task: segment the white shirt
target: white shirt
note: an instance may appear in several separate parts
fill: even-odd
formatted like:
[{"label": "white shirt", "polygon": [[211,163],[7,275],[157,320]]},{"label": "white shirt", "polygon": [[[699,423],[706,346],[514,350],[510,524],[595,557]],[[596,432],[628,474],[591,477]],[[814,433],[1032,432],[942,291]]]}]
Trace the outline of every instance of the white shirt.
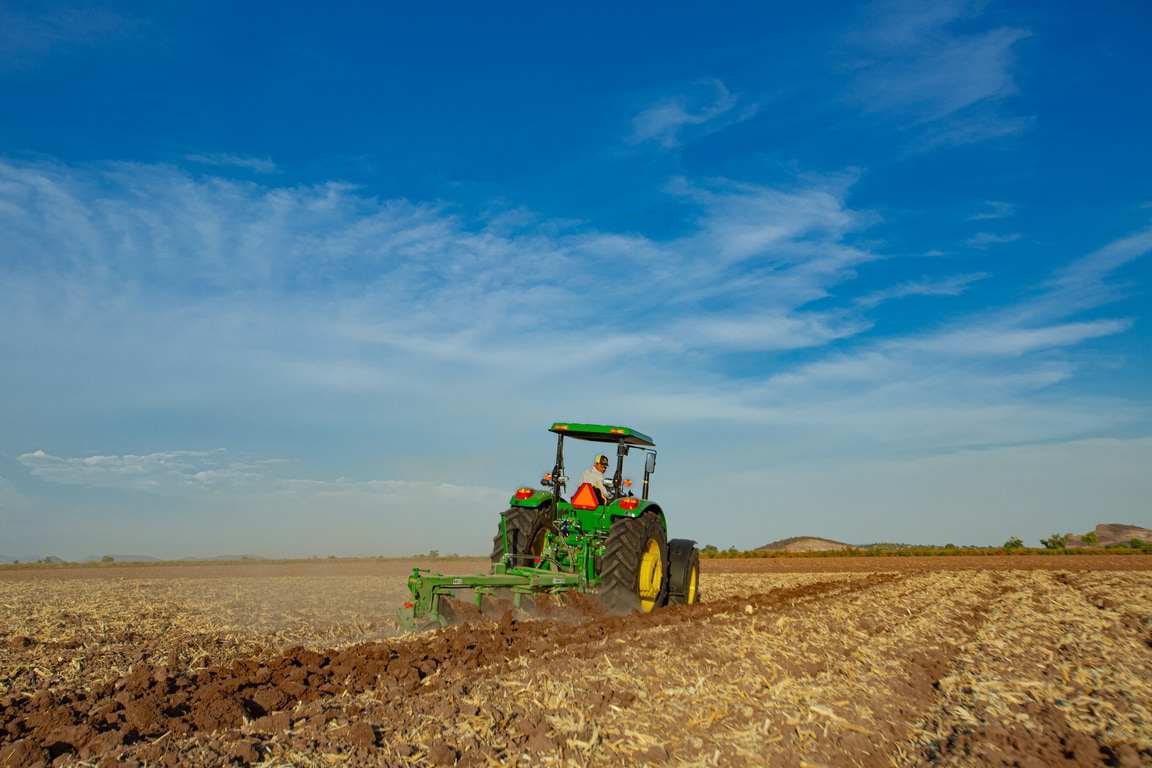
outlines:
[{"label": "white shirt", "polygon": [[600,471],[597,465],[594,465],[582,473],[580,484],[588,483],[599,489],[603,495],[604,502],[607,502],[611,497],[605,485],[604,478],[604,473]]}]

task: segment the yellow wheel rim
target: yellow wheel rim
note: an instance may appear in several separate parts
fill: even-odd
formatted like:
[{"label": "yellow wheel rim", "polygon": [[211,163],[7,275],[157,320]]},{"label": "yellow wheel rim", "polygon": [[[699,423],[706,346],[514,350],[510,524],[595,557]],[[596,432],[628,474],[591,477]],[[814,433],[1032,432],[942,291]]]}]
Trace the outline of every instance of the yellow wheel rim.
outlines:
[{"label": "yellow wheel rim", "polygon": [[536,557],[540,556],[546,545],[548,530],[547,528],[542,528],[537,533],[532,543],[530,551],[533,556]]},{"label": "yellow wheel rim", "polygon": [[693,568],[690,570],[686,593],[687,600],[687,604],[693,604],[696,602],[698,583],[698,568]]},{"label": "yellow wheel rim", "polygon": [[663,563],[659,543],[654,539],[648,539],[641,556],[639,578],[639,593],[641,610],[648,613],[655,608],[663,585]]}]

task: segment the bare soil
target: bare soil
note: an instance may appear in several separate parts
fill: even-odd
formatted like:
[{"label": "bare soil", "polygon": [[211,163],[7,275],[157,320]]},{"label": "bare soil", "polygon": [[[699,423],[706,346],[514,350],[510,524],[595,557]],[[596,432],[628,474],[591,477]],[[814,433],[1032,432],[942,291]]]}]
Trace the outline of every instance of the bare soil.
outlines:
[{"label": "bare soil", "polygon": [[[300,564],[11,570],[0,574],[0,765],[519,765],[916,766],[921,765],[1152,766],[1152,557],[1141,556],[705,559],[700,604],[622,617],[605,616],[588,597],[533,621],[507,613],[420,635],[400,635],[393,612],[406,597],[405,579],[415,562],[327,561]],[[428,564],[450,573],[475,573],[485,568],[481,560]]]}]

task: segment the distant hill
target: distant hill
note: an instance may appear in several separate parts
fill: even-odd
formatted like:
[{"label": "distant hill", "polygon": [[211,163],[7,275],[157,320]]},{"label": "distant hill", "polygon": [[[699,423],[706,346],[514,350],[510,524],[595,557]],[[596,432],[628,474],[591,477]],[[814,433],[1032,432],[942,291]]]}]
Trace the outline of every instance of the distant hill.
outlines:
[{"label": "distant hill", "polygon": [[[886,543],[860,544],[855,545],[819,537],[797,536],[779,540],[759,547],[755,551],[803,552],[841,550],[850,547],[866,550],[894,550],[915,548],[919,546],[931,547],[935,545],[915,545]],[[1095,529],[1096,543],[1090,544],[1083,541],[1083,536],[1066,533],[1067,546],[1072,548],[1103,547],[1119,544],[1126,545],[1134,539],[1139,539],[1152,544],[1152,529],[1124,524],[1098,524]]]},{"label": "distant hill", "polygon": [[85,562],[96,562],[103,561],[107,558],[111,558],[112,562],[155,562],[160,560],[156,557],[145,555],[121,554],[123,555],[113,555],[91,556],[85,559]]},{"label": "distant hill", "polygon": [[[126,563],[137,562],[170,562],[174,560],[145,555],[112,555],[94,556],[86,558],[85,562],[118,562]],[[262,560],[262,557],[244,554],[222,554],[208,557],[188,557],[180,558],[179,562],[223,561]],[[110,561],[105,559],[110,557]]]},{"label": "distant hill", "polygon": [[1083,541],[1083,536],[1067,533],[1067,547],[1105,547],[1117,544],[1127,544],[1135,538],[1152,544],[1152,529],[1123,524],[1098,524],[1095,529],[1096,541],[1094,546]]},{"label": "distant hill", "polygon": [[1098,524],[1096,530],[1098,546],[1107,546],[1111,544],[1127,543],[1134,539],[1139,539],[1152,544],[1152,529],[1122,524]]},{"label": "distant hill", "polygon": [[0,564],[6,564],[23,563],[25,564],[36,563],[62,564],[68,562],[56,556],[29,556],[13,557],[6,555],[0,555]]},{"label": "distant hill", "polygon": [[243,554],[227,554],[201,558],[193,557],[182,558],[186,561],[233,561],[256,560],[261,560],[266,559],[259,556]]},{"label": "distant hill", "polygon": [[816,537],[799,536],[780,540],[759,547],[756,551],[776,551],[799,552],[837,550],[845,549],[853,545],[832,540]]}]

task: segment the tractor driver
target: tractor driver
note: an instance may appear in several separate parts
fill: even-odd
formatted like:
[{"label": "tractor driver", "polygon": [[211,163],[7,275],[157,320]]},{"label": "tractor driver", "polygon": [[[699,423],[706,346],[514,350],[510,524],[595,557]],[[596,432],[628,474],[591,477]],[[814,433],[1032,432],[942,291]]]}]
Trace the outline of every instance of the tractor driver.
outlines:
[{"label": "tractor driver", "polygon": [[595,459],[593,466],[583,472],[581,479],[581,484],[588,483],[592,485],[593,489],[596,494],[601,505],[606,503],[612,499],[605,485],[605,479],[604,474],[609,465],[609,461],[606,455],[600,454]]}]

